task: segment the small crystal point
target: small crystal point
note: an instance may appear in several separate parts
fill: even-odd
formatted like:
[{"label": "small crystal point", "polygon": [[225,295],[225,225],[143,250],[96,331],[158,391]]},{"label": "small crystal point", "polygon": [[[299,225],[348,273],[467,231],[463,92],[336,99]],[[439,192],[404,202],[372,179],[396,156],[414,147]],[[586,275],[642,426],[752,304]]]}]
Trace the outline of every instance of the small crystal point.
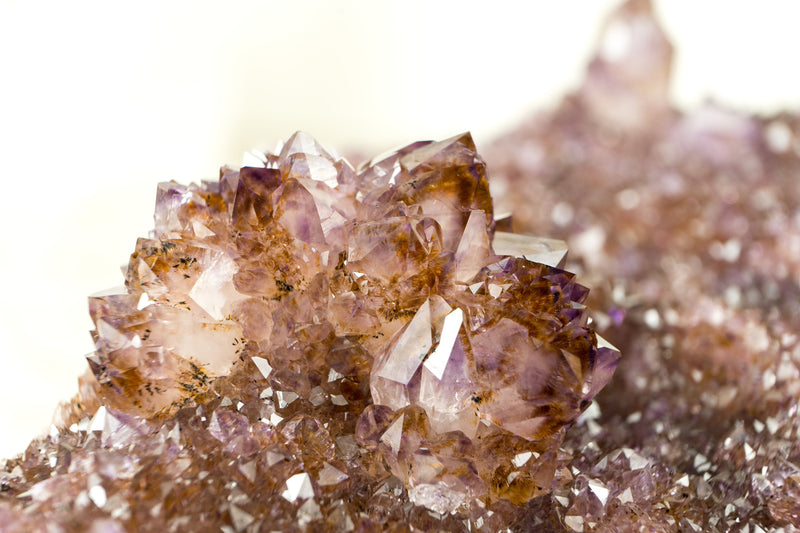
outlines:
[{"label": "small crystal point", "polygon": [[497,231],[494,235],[494,239],[492,243],[495,253],[499,255],[507,255],[517,257],[523,257],[533,262],[559,268],[563,266],[567,252],[567,246],[565,242],[560,240]]},{"label": "small crystal point", "polygon": [[444,318],[443,324],[438,345],[431,355],[424,362],[425,367],[441,380],[451,355],[456,340],[463,321],[463,311],[457,307]]},{"label": "small crystal point", "polygon": [[426,300],[406,327],[400,334],[386,355],[383,363],[377,362],[375,375],[404,385],[408,384],[414,374],[428,353],[432,345],[431,330],[431,320],[430,301]]},{"label": "small crystal point", "polygon": [[400,158],[400,162],[409,172],[414,173],[430,167],[437,168],[472,164],[475,160],[476,154],[476,148],[470,132],[466,132],[445,140],[431,143],[410,152]]},{"label": "small crystal point", "polygon": [[280,151],[279,156],[279,160],[286,160],[296,154],[300,154],[304,156],[308,155],[318,157],[322,157],[329,160],[334,160],[330,154],[314,137],[307,133],[302,131],[297,131],[287,140]]},{"label": "small crystal point", "polygon": [[300,499],[312,498],[315,495],[309,474],[305,473],[300,473],[288,478],[285,484],[286,488],[281,494],[281,496],[290,502],[294,502]]},{"label": "small crystal point", "polygon": [[467,282],[473,278],[485,264],[487,258],[491,255],[486,214],[480,210],[471,211],[454,256],[455,262],[455,274],[457,280]]}]

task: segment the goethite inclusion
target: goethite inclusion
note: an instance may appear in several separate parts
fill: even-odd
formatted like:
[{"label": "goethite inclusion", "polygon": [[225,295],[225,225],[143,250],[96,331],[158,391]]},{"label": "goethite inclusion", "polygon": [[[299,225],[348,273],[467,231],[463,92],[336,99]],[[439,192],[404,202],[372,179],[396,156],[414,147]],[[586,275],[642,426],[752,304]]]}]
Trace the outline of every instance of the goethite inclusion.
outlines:
[{"label": "goethite inclusion", "polygon": [[89,358],[94,377],[84,377],[81,396],[63,411],[64,420],[74,425],[59,438],[72,455],[56,457],[26,494],[35,510],[53,520],[84,524],[102,518],[130,529],[176,530],[201,521],[235,530],[286,530],[309,527],[341,531],[397,527],[494,529],[509,519],[506,510],[547,492],[571,476],[560,446],[567,429],[611,377],[620,355],[588,326],[583,303],[588,291],[560,266],[567,250],[563,242],[496,231],[485,168],[468,133],[439,143],[417,142],[354,171],[347,161],[334,158],[310,137],[298,132],[275,154],[265,154],[262,167],[223,168],[219,181],[187,186],[172,182],[159,185],[153,236],[138,241],[126,272],[126,292],[89,299],[97,351]]}]

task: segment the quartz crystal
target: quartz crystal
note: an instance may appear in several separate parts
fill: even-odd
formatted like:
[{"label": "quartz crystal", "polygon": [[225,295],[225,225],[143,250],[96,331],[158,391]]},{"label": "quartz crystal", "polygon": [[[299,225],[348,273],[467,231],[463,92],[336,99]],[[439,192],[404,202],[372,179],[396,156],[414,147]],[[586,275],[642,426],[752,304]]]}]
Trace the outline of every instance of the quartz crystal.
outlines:
[{"label": "quartz crystal", "polygon": [[497,231],[485,168],[468,133],[440,142],[418,142],[354,169],[346,160],[333,157],[310,136],[296,132],[277,153],[263,154],[263,167],[223,168],[218,181],[186,186],[171,182],[158,185],[154,234],[138,241],[125,273],[125,292],[90,297],[96,347],[79,397],[63,409],[52,439],[68,453],[39,463],[29,455],[5,476],[4,486],[23,506],[1,508],[27,527],[36,516],[81,529],[104,519],[126,529],[178,530],[201,519],[230,530],[322,529],[336,531],[393,528],[433,520],[470,527],[495,515],[497,506],[519,506],[554,489],[568,474],[560,447],[566,432],[611,377],[620,353],[595,334],[584,305],[588,292],[563,266],[566,248],[563,242]]},{"label": "quartz crystal", "polygon": [[[0,531],[514,531],[790,532],[800,530],[800,188],[800,116],[790,112],[756,118],[713,104],[681,113],[668,101],[672,48],[646,0],[628,0],[610,19],[582,85],[552,110],[539,113],[481,150],[491,170],[492,202],[483,162],[466,134],[440,143],[417,143],[355,169],[300,133],[275,154],[263,154],[263,168],[223,169],[218,181],[188,186],[169,183],[158,187],[155,234],[138,242],[127,269],[125,293],[97,296],[90,300],[97,347],[76,399],[60,408],[50,434],[34,440],[23,455],[0,463]],[[593,331],[596,326],[626,355],[610,382],[619,354]],[[590,295],[564,268],[594,288]]]}]

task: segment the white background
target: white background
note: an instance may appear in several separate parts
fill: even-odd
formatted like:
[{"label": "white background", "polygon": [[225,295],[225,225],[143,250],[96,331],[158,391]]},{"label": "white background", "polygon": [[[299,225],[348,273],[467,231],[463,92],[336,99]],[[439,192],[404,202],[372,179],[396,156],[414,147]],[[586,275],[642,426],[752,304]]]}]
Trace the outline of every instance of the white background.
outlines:
[{"label": "white background", "polygon": [[[389,2],[357,1],[105,2],[0,0],[0,319],[0,458],[23,450],[30,438],[47,427],[56,403],[73,395],[91,345],[86,295],[122,282],[120,270],[138,237],[150,230],[156,182],[174,179],[183,182],[215,177],[221,163],[238,164],[245,149],[268,147],[300,128],[313,134],[325,144],[344,150],[354,146],[367,155],[422,138],[440,138],[471,129],[479,146],[535,110],[548,106],[579,82],[602,21],[619,0],[540,2]],[[677,48],[672,94],[677,104],[688,110],[709,96],[733,106],[761,112],[800,107],[799,31],[800,3],[792,1],[669,0],[655,4]]]}]

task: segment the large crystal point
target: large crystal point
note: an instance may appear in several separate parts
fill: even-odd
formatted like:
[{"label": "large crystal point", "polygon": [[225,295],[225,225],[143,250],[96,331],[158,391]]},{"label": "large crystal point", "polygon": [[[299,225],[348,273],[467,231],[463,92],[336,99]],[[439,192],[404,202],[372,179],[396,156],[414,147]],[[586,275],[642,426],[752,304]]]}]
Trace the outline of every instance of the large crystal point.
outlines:
[{"label": "large crystal point", "polygon": [[660,26],[653,17],[653,6],[649,0],[631,0],[626,2],[607,20],[599,45],[599,52],[589,65],[587,79],[579,92],[579,97],[586,106],[589,114],[622,128],[642,130],[652,126],[653,121],[670,112],[668,95],[673,53],[673,48]]}]

